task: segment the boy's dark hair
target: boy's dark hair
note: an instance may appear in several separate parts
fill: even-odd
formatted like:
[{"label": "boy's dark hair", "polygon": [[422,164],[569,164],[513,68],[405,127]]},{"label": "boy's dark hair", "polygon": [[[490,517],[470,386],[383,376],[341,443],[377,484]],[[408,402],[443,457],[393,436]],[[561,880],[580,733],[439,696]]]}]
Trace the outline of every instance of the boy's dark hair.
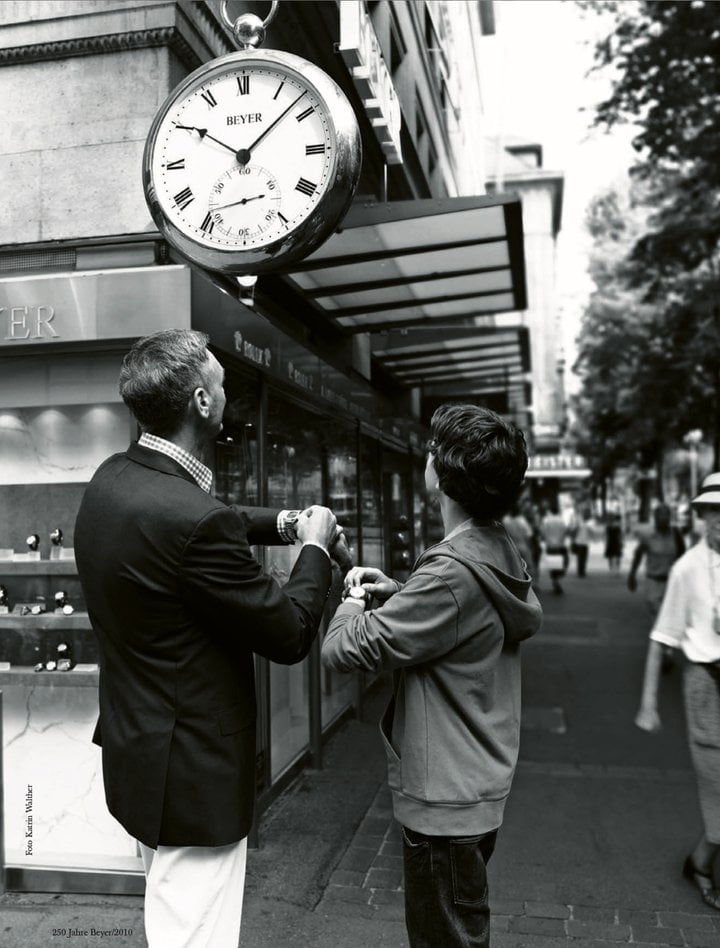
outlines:
[{"label": "boy's dark hair", "polygon": [[441,490],[460,505],[469,515],[482,520],[502,518],[519,496],[528,462],[526,442],[521,430],[489,409],[477,406],[448,404],[440,406],[434,413],[431,420],[432,439],[429,446]]}]

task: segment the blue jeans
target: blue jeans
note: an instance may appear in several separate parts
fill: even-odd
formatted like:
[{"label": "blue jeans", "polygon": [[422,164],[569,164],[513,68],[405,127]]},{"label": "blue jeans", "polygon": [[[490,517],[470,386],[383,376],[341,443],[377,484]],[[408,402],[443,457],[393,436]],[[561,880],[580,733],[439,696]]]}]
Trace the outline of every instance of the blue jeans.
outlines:
[{"label": "blue jeans", "polygon": [[495,846],[497,831],[482,835],[463,837],[428,836],[403,827],[405,918],[410,948],[489,948],[489,910],[486,866]]}]

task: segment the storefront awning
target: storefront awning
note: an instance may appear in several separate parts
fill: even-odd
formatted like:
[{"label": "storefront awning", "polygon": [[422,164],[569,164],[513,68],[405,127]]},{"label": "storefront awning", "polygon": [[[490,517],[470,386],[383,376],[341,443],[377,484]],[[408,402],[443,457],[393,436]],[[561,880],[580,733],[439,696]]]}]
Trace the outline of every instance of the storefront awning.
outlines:
[{"label": "storefront awning", "polygon": [[526,296],[521,205],[518,195],[503,195],[419,200],[377,204],[354,205],[345,218],[341,229],[286,277],[338,327],[350,333],[382,331],[420,325],[428,327],[525,309]]},{"label": "storefront awning", "polygon": [[516,194],[495,195],[354,205],[344,219],[342,229],[283,278],[339,332],[347,334],[371,333],[372,358],[401,386],[420,387],[425,395],[486,396],[502,392],[515,407],[526,406],[530,399],[529,372],[530,367],[527,329],[515,323],[497,325],[496,315],[524,310],[527,304],[521,202]]},{"label": "storefront awning", "polygon": [[440,328],[413,327],[406,330],[392,330],[374,339],[373,355],[397,381],[409,387],[421,386],[425,394],[448,394],[453,391],[461,391],[466,395],[515,390],[519,396],[528,382],[529,358],[528,333],[526,327],[478,327],[474,326]]}]

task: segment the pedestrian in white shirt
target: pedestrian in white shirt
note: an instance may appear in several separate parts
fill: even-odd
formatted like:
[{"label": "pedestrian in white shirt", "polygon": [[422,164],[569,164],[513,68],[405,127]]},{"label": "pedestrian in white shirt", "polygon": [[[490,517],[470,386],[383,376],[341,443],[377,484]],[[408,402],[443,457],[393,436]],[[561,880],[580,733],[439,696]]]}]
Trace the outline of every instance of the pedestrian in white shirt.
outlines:
[{"label": "pedestrian in white shirt", "polygon": [[663,645],[680,649],[685,657],[683,688],[691,756],[695,772],[704,833],[684,863],[683,873],[698,889],[704,902],[713,909],[720,910],[720,893],[715,886],[712,874],[713,861],[720,850],[720,472],[707,476],[692,505],[705,524],[705,537],[678,559],[671,568],[664,598],[650,637],[640,709],[635,720],[638,727],[648,731],[658,731],[661,725],[657,704]]}]

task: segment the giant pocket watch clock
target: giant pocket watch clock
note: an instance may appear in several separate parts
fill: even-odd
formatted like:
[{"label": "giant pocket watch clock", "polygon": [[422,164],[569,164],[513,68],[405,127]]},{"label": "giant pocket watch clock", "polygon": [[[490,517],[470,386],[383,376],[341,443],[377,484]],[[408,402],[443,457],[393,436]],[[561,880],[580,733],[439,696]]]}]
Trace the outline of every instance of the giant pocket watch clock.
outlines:
[{"label": "giant pocket watch clock", "polygon": [[256,49],[278,5],[275,1],[265,22],[248,13],[231,23],[224,0],[221,13],[241,50],[210,61],[193,72],[172,92],[155,117],[146,142],[143,163],[143,184],[148,205],[161,234],[189,261],[209,270],[236,275],[266,273],[306,257],[334,231],[349,207],[360,172],[361,142],[356,116],[340,87],[316,65],[285,51]]}]

